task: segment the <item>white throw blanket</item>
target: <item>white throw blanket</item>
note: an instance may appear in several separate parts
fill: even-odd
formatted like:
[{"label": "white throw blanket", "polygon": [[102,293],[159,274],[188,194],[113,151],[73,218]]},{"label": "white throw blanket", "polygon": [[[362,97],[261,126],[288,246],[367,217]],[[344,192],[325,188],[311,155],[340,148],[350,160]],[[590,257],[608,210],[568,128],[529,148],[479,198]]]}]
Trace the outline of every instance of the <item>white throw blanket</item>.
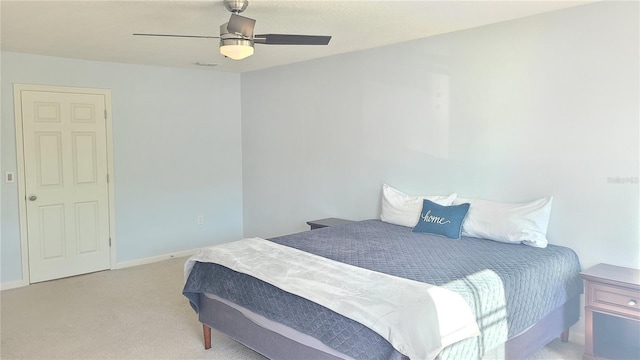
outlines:
[{"label": "white throw blanket", "polygon": [[342,263],[259,238],[249,238],[201,250],[185,263],[185,278],[190,274],[195,262],[212,262],[254,277],[271,284],[281,289],[312,301],[366,326],[390,342],[395,349],[414,360],[433,359],[445,347],[458,341],[480,334],[473,314],[467,303],[459,294],[440,287],[389,275]]}]

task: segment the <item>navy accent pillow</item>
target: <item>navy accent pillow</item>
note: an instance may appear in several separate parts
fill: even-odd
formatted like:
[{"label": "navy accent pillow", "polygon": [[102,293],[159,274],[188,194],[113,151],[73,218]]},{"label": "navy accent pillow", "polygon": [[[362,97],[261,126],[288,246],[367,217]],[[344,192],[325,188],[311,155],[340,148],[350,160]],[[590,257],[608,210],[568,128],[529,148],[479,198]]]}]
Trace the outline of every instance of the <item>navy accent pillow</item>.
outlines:
[{"label": "navy accent pillow", "polygon": [[412,231],[419,233],[430,233],[439,235],[454,239],[460,239],[461,233],[462,225],[471,204],[467,203],[458,205],[446,206],[440,205],[424,198],[422,211],[418,222]]}]

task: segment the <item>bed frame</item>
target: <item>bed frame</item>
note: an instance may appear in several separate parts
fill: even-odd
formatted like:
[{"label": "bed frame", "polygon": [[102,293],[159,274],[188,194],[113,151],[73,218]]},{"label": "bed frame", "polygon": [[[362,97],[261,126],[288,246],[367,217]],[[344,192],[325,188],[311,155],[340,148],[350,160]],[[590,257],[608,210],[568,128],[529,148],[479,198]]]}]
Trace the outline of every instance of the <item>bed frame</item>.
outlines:
[{"label": "bed frame", "polygon": [[[332,360],[339,359],[339,357],[302,344],[271,330],[257,324],[246,317],[239,311],[228,305],[200,294],[200,304],[199,321],[203,324],[204,344],[205,349],[211,348],[211,328],[217,330],[270,359],[323,359]],[[505,343],[504,352],[506,359],[525,359],[536,352],[555,339],[560,337],[563,342],[568,342],[569,334],[569,328],[578,321],[580,312],[580,296],[578,295],[556,309],[528,329],[510,339]]]}]

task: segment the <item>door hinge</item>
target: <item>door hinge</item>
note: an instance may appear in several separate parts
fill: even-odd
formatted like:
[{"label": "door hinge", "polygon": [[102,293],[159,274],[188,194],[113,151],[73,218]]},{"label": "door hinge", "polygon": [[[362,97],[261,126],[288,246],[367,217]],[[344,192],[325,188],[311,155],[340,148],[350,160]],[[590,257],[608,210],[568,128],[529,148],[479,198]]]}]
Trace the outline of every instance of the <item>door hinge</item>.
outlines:
[{"label": "door hinge", "polygon": [[104,118],[106,121],[107,117],[107,111],[105,108],[104,113]]},{"label": "door hinge", "polygon": [[106,182],[109,183],[110,179],[109,178],[109,174],[107,174],[106,177]]},{"label": "door hinge", "polygon": [[113,246],[112,245],[112,241],[110,237],[109,238],[109,247]]}]

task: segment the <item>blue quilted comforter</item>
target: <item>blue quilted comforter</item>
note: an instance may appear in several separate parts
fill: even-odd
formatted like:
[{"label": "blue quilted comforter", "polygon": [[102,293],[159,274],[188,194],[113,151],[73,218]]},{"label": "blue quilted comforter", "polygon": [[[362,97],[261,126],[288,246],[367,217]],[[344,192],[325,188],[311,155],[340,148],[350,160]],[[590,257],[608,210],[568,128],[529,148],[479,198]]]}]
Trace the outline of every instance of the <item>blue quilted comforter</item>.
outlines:
[{"label": "blue quilted comforter", "polygon": [[[440,358],[479,358],[487,351],[525,330],[570,298],[582,293],[582,282],[579,277],[580,265],[576,254],[569,248],[551,245],[544,249],[466,237],[456,240],[428,234],[411,232],[410,228],[385,223],[378,220],[368,220],[349,224],[320,229],[269,239],[274,242],[355,266],[444,287],[457,292],[467,300],[475,314],[483,335],[451,346],[443,351]],[[266,317],[318,338],[327,345],[356,359],[391,359],[397,354],[387,341],[361,324],[337,314],[321,306],[251,277],[215,264],[196,263],[182,291],[197,312],[200,293],[207,292],[227,299]]]}]

